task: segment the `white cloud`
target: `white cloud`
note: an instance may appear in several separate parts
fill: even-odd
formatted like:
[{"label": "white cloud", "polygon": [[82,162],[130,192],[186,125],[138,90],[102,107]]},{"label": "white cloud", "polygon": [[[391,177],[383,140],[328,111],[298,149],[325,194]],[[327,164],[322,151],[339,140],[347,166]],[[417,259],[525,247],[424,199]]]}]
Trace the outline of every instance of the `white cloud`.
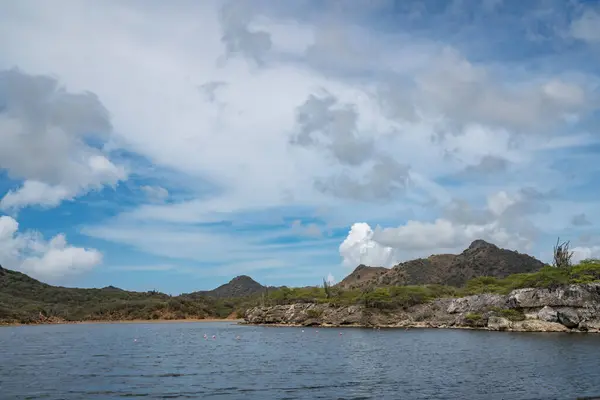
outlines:
[{"label": "white cloud", "polygon": [[63,200],[73,198],[69,190],[61,186],[51,186],[43,182],[28,180],[17,190],[8,192],[0,201],[0,208],[6,210],[16,209],[37,204],[48,207],[53,207],[59,205]]},{"label": "white cloud", "polygon": [[574,38],[592,43],[600,43],[600,12],[588,8],[578,19],[573,21],[571,25],[571,34]]},{"label": "white cloud", "polygon": [[[428,32],[429,40],[399,23],[397,30],[380,30],[364,24],[364,13],[369,12],[367,5],[319,10],[319,19],[310,12],[291,12],[287,6],[305,11],[305,2],[266,7],[264,3],[207,1],[178,3],[105,1],[91,9],[74,0],[62,0],[59,7],[39,7],[36,1],[23,0],[0,5],[0,70],[17,66],[24,72],[5,74],[12,83],[10,115],[0,112],[0,128],[4,141],[0,149],[0,167],[24,184],[6,194],[0,204],[7,211],[38,203],[50,207],[128,178],[128,172],[97,142],[110,144],[110,149],[130,151],[182,178],[177,183],[157,181],[140,189],[159,204],[144,204],[83,231],[91,236],[129,245],[146,253],[196,260],[225,258],[234,266],[250,254],[252,264],[271,259],[261,240],[239,239],[239,232],[208,232],[191,225],[234,219],[236,215],[286,207],[329,208],[322,225],[350,226],[354,221],[373,221],[392,228],[376,228],[356,223],[340,248],[348,264],[364,263],[388,265],[399,258],[462,246],[477,235],[519,248],[532,241],[534,226],[518,217],[546,207],[530,193],[517,192],[528,185],[546,191],[567,181],[561,157],[542,153],[563,151],[594,142],[594,135],[578,131],[596,104],[598,78],[566,67],[556,58],[541,59],[504,62],[501,53],[487,59],[467,44]],[[299,224],[294,233],[318,237],[320,226]],[[505,8],[497,1],[487,1],[488,19]],[[186,192],[184,201],[174,195],[179,188]],[[301,218],[291,210],[288,221]],[[457,196],[467,204],[453,202]]]},{"label": "white cloud", "polygon": [[0,71],[0,98],[4,99],[0,115],[0,134],[2,141],[0,148],[0,169],[5,169],[12,178],[24,180],[23,185],[16,190],[11,190],[0,201],[0,209],[10,210],[38,204],[47,207],[57,206],[62,200],[69,200],[92,189],[99,189],[106,185],[114,186],[121,180],[127,179],[125,169],[115,165],[98,150],[85,142],[89,140],[105,140],[112,129],[107,111],[95,95],[88,92],[75,94],[69,92],[52,77],[30,75],[15,69]]},{"label": "white cloud", "polygon": [[360,264],[375,266],[391,266],[396,262],[397,258],[395,250],[391,247],[382,245],[373,239],[374,232],[368,224],[364,223],[355,223],[352,226],[348,235],[339,247],[340,256],[342,256],[344,265],[351,267],[355,267]]},{"label": "white cloud", "polygon": [[19,270],[39,279],[57,281],[67,276],[88,271],[102,262],[102,254],[96,250],[75,247],[68,244],[64,235],[60,234],[47,241],[38,233],[30,231],[19,233],[19,223],[11,217],[5,216],[0,216],[0,265],[7,268]]},{"label": "white cloud", "polygon": [[521,130],[534,130],[550,126],[569,114],[585,112],[587,107],[585,90],[576,82],[566,82],[558,78],[542,78],[542,82],[531,82],[524,84],[503,85],[497,83],[488,68],[470,62],[454,49],[446,47],[423,73],[417,76],[417,91],[416,96],[418,103],[423,105],[424,110],[443,114],[452,122],[463,124],[479,123],[486,125]]}]

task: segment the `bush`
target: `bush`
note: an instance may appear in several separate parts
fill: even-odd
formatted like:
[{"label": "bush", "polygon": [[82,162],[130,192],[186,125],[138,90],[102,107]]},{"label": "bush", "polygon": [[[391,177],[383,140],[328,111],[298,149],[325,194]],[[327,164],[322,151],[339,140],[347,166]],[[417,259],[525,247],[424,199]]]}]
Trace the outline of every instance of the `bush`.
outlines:
[{"label": "bush", "polygon": [[465,317],[466,320],[473,321],[473,322],[478,321],[482,319],[482,315],[477,313],[467,313]]}]

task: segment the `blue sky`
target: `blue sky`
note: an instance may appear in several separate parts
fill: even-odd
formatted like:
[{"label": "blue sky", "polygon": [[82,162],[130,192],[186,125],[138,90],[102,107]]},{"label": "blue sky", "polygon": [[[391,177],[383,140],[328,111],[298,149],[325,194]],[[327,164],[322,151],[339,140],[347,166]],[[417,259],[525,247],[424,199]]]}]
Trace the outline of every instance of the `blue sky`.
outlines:
[{"label": "blue sky", "polygon": [[439,253],[457,253],[479,238],[547,260],[557,237],[571,241],[577,259],[600,256],[599,214],[600,150],[600,1],[539,0],[371,1],[121,1],[106,0],[92,9],[75,0],[63,0],[41,7],[37,1],[0,2],[0,264],[53,284],[88,287],[117,286],[129,289],[179,293],[213,288],[242,273],[269,285],[312,285],[327,277],[340,280],[360,263],[389,266],[403,260]]}]

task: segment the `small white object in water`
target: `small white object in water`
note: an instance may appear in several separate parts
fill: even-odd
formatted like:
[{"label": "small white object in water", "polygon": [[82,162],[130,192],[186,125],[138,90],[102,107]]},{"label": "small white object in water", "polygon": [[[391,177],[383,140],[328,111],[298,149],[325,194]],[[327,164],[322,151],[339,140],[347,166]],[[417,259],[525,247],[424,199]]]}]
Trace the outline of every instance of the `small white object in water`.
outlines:
[{"label": "small white object in water", "polygon": [[339,335],[343,335],[343,333],[341,332],[339,332]]},{"label": "small white object in water", "polygon": [[216,339],[216,335],[214,335],[213,334],[212,339]]}]

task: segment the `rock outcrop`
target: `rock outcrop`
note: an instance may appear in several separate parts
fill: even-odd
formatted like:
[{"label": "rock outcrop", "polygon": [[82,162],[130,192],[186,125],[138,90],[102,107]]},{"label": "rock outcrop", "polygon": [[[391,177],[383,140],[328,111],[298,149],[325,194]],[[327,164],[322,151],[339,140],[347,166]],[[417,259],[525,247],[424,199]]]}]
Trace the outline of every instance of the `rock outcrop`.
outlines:
[{"label": "rock outcrop", "polygon": [[600,282],[590,284],[570,285],[546,289],[517,289],[506,295],[484,294],[452,299],[438,299],[428,303],[420,304],[403,309],[383,310],[368,308],[361,305],[343,306],[309,303],[252,308],[246,311],[245,322],[251,324],[264,324],[306,326],[410,327],[470,328],[500,331],[578,332],[600,332]]}]

